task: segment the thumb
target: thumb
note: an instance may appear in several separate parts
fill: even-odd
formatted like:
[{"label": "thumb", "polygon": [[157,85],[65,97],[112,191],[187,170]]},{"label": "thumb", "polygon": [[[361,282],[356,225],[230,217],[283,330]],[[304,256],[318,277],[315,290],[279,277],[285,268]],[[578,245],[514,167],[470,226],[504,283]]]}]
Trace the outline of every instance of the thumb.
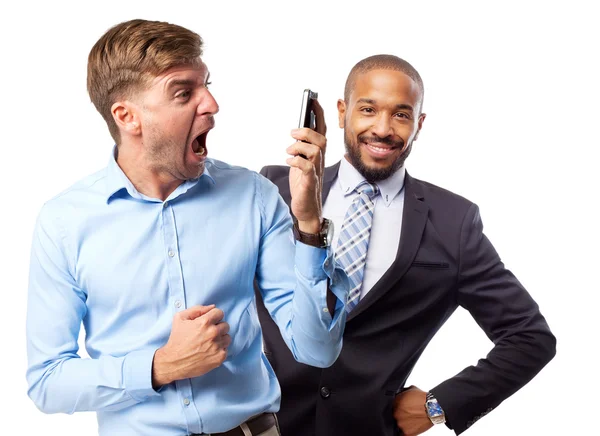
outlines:
[{"label": "thumb", "polygon": [[191,307],[187,309],[180,312],[181,318],[185,320],[193,320],[207,313],[216,306],[212,304],[207,306],[197,305]]}]

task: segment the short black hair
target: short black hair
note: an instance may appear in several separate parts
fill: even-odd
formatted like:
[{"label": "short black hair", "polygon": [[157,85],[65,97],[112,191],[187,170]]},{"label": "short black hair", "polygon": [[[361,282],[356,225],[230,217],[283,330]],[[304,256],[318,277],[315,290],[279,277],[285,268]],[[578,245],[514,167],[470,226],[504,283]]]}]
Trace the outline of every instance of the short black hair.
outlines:
[{"label": "short black hair", "polygon": [[351,70],[346,81],[344,93],[344,100],[348,102],[351,93],[354,89],[357,77],[370,71],[378,69],[391,70],[402,72],[412,79],[418,86],[420,90],[420,108],[422,108],[424,95],[424,88],[422,78],[415,68],[408,62],[394,55],[384,54],[378,54],[363,59],[356,64]]}]

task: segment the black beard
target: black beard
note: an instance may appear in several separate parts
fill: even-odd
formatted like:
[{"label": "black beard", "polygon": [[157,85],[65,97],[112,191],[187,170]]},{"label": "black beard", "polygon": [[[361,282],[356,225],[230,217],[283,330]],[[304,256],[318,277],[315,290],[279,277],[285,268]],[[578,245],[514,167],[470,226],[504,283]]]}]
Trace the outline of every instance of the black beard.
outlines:
[{"label": "black beard", "polygon": [[[345,129],[344,135],[344,139],[348,160],[359,173],[369,182],[377,182],[388,178],[402,167],[412,148],[412,139],[406,147],[391,165],[386,168],[371,168],[365,165],[361,157],[361,153],[360,142],[374,142],[368,138],[360,135],[357,139],[357,143],[354,144]],[[387,137],[385,138],[377,138],[377,142],[385,143],[389,145],[403,147],[405,141],[394,141]]]}]

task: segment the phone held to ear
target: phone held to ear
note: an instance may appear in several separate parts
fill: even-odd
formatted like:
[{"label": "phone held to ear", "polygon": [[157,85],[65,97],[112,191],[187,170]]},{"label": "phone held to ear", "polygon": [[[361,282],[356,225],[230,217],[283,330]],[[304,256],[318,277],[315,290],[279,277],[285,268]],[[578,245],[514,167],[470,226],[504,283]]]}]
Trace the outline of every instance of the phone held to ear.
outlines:
[{"label": "phone held to ear", "polygon": [[[309,89],[305,89],[303,92],[302,102],[298,128],[309,128],[315,131],[316,127],[316,117],[313,108],[313,101],[318,99],[318,93],[314,92]],[[306,157],[302,154],[298,155],[306,159]]]}]

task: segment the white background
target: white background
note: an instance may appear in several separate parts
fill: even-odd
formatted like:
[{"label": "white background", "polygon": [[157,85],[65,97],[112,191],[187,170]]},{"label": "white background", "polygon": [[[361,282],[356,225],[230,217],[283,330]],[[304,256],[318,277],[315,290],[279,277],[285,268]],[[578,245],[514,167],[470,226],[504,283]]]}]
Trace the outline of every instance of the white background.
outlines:
[{"label": "white background", "polygon": [[[411,174],[459,193],[480,205],[486,231],[504,261],[536,299],[558,339],[558,355],[538,377],[469,430],[469,435],[598,435],[597,408],[599,394],[597,348],[599,236],[597,148],[600,144],[598,47],[600,36],[594,2],[474,2],[428,1],[294,2],[112,1],[91,2],[22,2],[0,6],[1,144],[0,179],[4,200],[1,207],[0,291],[2,295],[0,323],[1,351],[0,433],[35,435],[87,435],[96,433],[95,414],[43,415],[26,396],[25,317],[29,251],[34,221],[42,203],[81,178],[106,165],[113,144],[103,121],[90,102],[85,89],[87,53],[98,38],[112,25],[134,17],[175,22],[200,33],[205,40],[205,60],[212,74],[212,90],[222,109],[208,141],[209,156],[257,170],[266,164],[284,164],[286,146],[293,142],[288,132],[297,124],[302,89],[309,87],[318,92],[329,125],[327,163],[332,165],[343,155],[342,132],[337,126],[336,100],[341,97],[347,73],[358,60],[376,53],[391,53],[409,60],[420,72],[424,80],[426,123],[406,165]],[[461,308],[434,339],[408,381],[426,390],[483,357],[492,346],[470,316]],[[441,425],[428,434],[452,434]]]}]

